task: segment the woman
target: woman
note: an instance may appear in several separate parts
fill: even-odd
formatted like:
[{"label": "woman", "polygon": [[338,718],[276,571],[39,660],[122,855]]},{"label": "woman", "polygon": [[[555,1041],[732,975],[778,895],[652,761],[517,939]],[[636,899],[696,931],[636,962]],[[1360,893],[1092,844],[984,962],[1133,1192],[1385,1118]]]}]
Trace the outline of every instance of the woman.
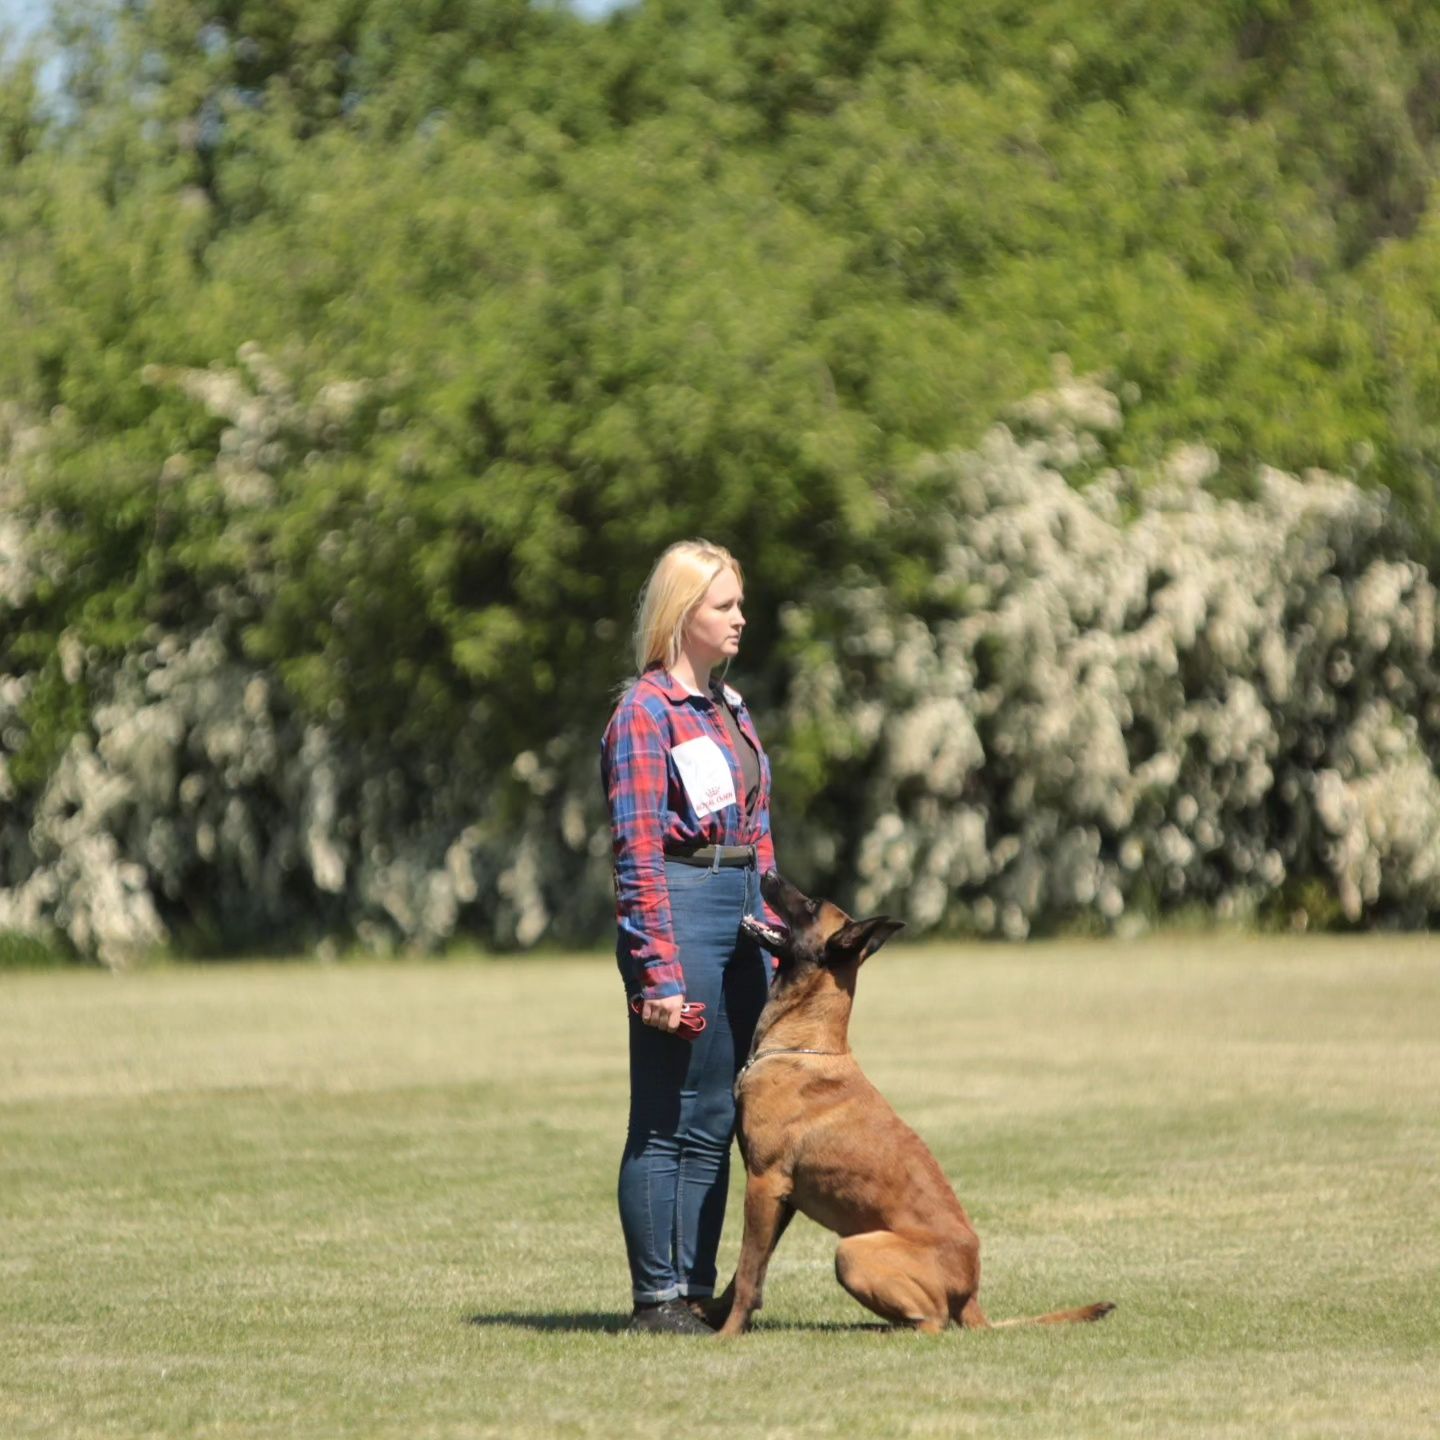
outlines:
[{"label": "woman", "polygon": [[702,1304],[714,1291],[734,1125],[733,1081],[746,1056],[769,983],[770,962],[739,926],[746,913],[766,918],[758,877],[775,864],[769,826],[770,768],[740,695],[716,677],[738,652],[744,625],[741,567],[724,548],[699,540],[675,543],[659,558],[642,592],[634,637],[638,677],[619,702],[602,739],[602,772],[612,821],[618,930],[617,958],[629,1003],[630,1113],[617,1191],[635,1302],[630,1329],[708,1335]]}]

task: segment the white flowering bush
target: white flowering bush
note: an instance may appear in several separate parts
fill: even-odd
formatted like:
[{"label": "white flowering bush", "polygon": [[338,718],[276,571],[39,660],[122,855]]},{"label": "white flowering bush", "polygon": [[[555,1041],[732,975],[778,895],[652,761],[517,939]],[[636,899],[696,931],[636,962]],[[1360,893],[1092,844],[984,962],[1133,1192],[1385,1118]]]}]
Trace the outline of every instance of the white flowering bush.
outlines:
[{"label": "white flowering bush", "polygon": [[[505,787],[432,764],[420,772],[346,746],[322,726],[302,721],[266,676],[230,659],[220,623],[182,645],[170,638],[128,662],[114,679],[112,698],[93,714],[93,733],[74,737],[29,819],[30,874],[0,894],[0,929],[38,930],[48,923],[60,927],[78,949],[115,965],[174,939],[209,948],[237,941],[284,947],[350,933],[370,949],[437,949],[463,926],[504,944],[533,944],[556,922],[575,927],[574,900],[554,905],[546,896],[576,887],[576,871],[592,853],[591,831],[574,823],[574,804],[548,805],[542,792],[516,825],[492,797]],[[555,790],[555,771],[527,755],[517,767],[538,789]]]},{"label": "white flowering bush", "polygon": [[[1080,916],[1123,927],[1187,905],[1241,920],[1278,913],[1296,924],[1337,916],[1420,925],[1440,909],[1440,788],[1433,774],[1440,710],[1434,655],[1436,593],[1423,567],[1403,557],[1385,499],[1330,475],[1262,472],[1252,500],[1219,500],[1205,490],[1217,460],[1204,446],[1179,448],[1155,474],[1103,468],[1106,436],[1121,425],[1118,402],[1099,386],[1065,377],[1055,391],[1031,400],[975,450],[925,460],[927,490],[944,498],[926,591],[907,613],[858,573],[789,608],[783,618],[795,664],[788,718],[815,771],[835,776],[817,802],[833,823],[805,837],[809,869],[852,877],[855,906],[898,913],[920,928],[948,925],[1016,938]],[[849,810],[855,827],[836,850],[834,816]]]},{"label": "white flowering bush", "polygon": [[[266,675],[231,658],[222,621],[184,643],[171,636],[131,659],[110,679],[111,698],[94,712],[91,730],[75,736],[39,797],[22,820],[12,802],[0,824],[0,929],[39,934],[58,928],[81,951],[116,967],[173,941],[188,949],[291,948],[351,935],[365,948],[435,950],[461,930],[501,945],[531,945],[554,928],[572,936],[604,912],[609,870],[608,834],[577,797],[596,786],[592,752],[564,784],[567,754],[559,745],[543,760],[527,751],[504,776],[432,764],[419,767],[348,745],[323,726],[305,721]],[[13,725],[24,682],[0,677],[0,730]],[[517,813],[516,791],[530,798]]]},{"label": "white flowering bush", "polygon": [[[908,479],[921,510],[895,505],[880,543],[912,549],[911,588],[902,595],[858,571],[825,575],[784,609],[774,688],[784,702],[759,716],[781,781],[774,815],[780,863],[857,910],[896,912],[913,925],[1018,937],[1075,921],[1124,928],[1188,906],[1230,918],[1425,924],[1440,908],[1440,788],[1431,766],[1440,734],[1433,585],[1404,551],[1385,500],[1331,475],[1263,472],[1245,501],[1210,494],[1216,459],[1203,445],[1179,448],[1151,473],[1108,464],[1123,415],[1115,395],[1065,375],[970,450],[926,458]],[[189,395],[219,426],[207,465],[179,453],[162,465],[157,494],[186,492],[211,522],[225,565],[171,624],[154,623],[117,658],[65,631],[57,647],[58,674],[0,663],[0,932],[56,933],[111,966],[168,943],[194,952],[354,941],[373,949],[437,949],[460,933],[505,946],[598,937],[608,925],[610,846],[596,768],[599,713],[529,747],[496,747],[462,724],[440,748],[356,735],[334,709],[299,702],[284,664],[247,651],[245,624],[275,600],[285,562],[265,531],[278,488],[343,441],[350,415],[375,399],[365,387],[331,383],[306,402],[264,354],[248,346],[236,371],[147,370],[147,383]],[[21,615],[76,562],[54,543],[60,517],[27,500],[18,477],[65,423],[0,415],[0,622]],[[13,763],[33,739],[36,687],[48,682],[92,698],[39,784],[18,782]],[[321,535],[319,564],[354,539],[337,529]],[[504,709],[503,694],[480,692],[475,714]],[[337,626],[355,602],[353,588],[333,601]]]},{"label": "white flowering bush", "polygon": [[[66,632],[57,647],[63,680],[96,698],[85,725],[70,738],[39,788],[26,794],[11,766],[28,741],[27,704],[39,672],[0,670],[0,933],[64,934],[77,951],[117,967],[163,945],[195,952],[276,949],[353,940],[367,948],[435,950],[460,931],[498,945],[531,945],[547,934],[590,934],[609,906],[609,841],[598,791],[595,737],[562,738],[515,756],[481,755],[462,733],[441,754],[358,739],[300,706],[274,667],[245,658],[241,628],[276,591],[276,569],[260,539],[279,476],[335,437],[364,388],[332,383],[306,404],[263,352],[246,346],[238,370],[146,370],[147,383],[180,388],[224,424],[206,474],[178,455],[162,467],[161,486],[193,486],[225,515],[222,539],[251,563],[210,586],[188,624],[171,630],[156,624],[116,663]],[[21,612],[45,566],[64,567],[46,542],[52,520],[23,501],[17,473],[65,417],[48,427],[9,416],[0,479],[0,622]]]}]

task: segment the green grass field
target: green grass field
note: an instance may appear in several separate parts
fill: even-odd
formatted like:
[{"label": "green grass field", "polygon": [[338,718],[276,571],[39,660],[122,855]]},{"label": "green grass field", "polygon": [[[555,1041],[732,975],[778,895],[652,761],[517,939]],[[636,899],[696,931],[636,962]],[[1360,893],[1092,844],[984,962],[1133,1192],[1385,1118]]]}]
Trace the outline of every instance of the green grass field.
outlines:
[{"label": "green grass field", "polygon": [[[0,1436],[521,1436],[1226,1436],[1433,1437],[1440,1432],[1440,944],[1424,939],[1250,941],[1212,937],[1012,948],[891,946],[863,971],[852,1040],[866,1071],[933,1147],[980,1229],[991,1318],[1105,1298],[1120,1307],[1102,1326],[921,1336],[882,1331],[833,1281],[833,1237],[800,1219],[778,1249],[757,1329],[733,1344],[617,1335],[629,1299],[613,1197],[625,1097],[620,986],[608,959],[166,968],[118,978],[92,972],[10,972],[0,985]],[[734,1199],[721,1268],[739,1248]]]}]

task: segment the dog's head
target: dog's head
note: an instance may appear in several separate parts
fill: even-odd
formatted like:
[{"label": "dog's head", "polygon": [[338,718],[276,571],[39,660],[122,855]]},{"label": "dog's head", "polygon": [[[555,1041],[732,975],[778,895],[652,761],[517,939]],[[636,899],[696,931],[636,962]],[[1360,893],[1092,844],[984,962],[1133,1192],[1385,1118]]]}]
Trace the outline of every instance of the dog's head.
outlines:
[{"label": "dog's head", "polygon": [[882,915],[856,921],[831,901],[811,899],[771,869],[761,879],[761,894],[772,912],[783,922],[783,929],[747,916],[741,925],[760,945],[780,958],[782,974],[818,966],[835,970],[857,967],[903,927],[903,922]]}]

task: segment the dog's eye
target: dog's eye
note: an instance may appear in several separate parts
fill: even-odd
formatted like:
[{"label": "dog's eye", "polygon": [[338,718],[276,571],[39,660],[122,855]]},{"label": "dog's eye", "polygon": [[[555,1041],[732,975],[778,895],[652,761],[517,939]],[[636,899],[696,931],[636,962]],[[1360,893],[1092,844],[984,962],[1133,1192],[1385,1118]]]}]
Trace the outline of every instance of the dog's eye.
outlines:
[{"label": "dog's eye", "polygon": [[812,900],[806,902],[806,911],[812,919],[818,915],[819,906],[817,902]]}]

